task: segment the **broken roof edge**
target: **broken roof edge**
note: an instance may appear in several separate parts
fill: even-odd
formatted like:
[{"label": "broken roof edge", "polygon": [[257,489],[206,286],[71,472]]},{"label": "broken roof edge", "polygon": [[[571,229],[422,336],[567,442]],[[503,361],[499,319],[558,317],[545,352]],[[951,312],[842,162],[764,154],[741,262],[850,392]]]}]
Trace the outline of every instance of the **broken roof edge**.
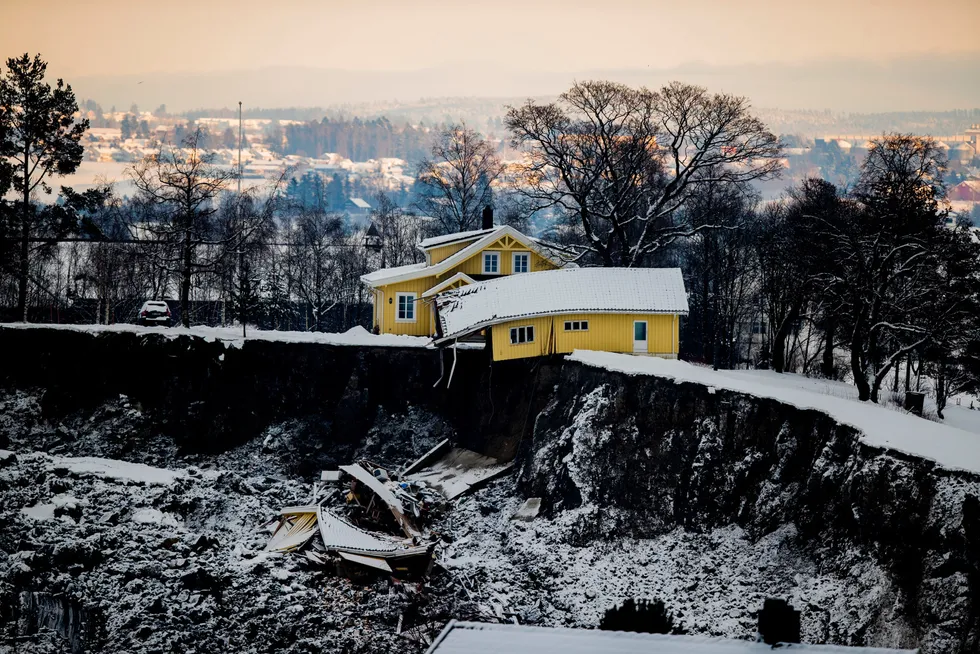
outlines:
[{"label": "broken roof edge", "polygon": [[[559,310],[515,315],[511,316],[497,317],[474,324],[456,332],[439,337],[433,337],[432,344],[439,346],[448,341],[464,337],[491,326],[517,320],[529,320],[544,317],[556,317],[566,315],[670,315],[689,316],[689,310],[625,310],[566,310]],[[439,316],[440,326],[444,328]],[[436,309],[438,313],[438,303]]]},{"label": "broken roof edge", "polygon": [[429,298],[443,291],[449,286],[457,281],[465,281],[470,285],[475,284],[479,282],[463,272],[459,272],[448,278],[439,284],[422,293],[421,298]]}]

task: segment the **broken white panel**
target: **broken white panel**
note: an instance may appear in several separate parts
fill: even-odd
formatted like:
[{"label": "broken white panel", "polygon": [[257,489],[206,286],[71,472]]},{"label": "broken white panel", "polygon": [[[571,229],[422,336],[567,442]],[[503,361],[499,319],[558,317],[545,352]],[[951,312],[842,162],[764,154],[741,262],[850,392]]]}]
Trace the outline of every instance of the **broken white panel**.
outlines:
[{"label": "broken white panel", "polygon": [[426,468],[409,476],[410,480],[424,483],[444,494],[448,500],[453,500],[467,492],[470,488],[505,472],[513,466],[513,462],[501,463],[496,459],[462,448],[456,447]]},{"label": "broken white panel", "polygon": [[526,521],[530,521],[537,517],[541,508],[541,498],[536,497],[527,499],[518,510],[514,513],[513,518],[519,520]]},{"label": "broken white panel", "polygon": [[348,561],[377,569],[389,573],[394,572],[390,566],[384,559],[341,551],[338,553],[340,557]]},{"label": "broken white panel", "polygon": [[441,456],[445,450],[451,449],[450,443],[449,439],[444,439],[401,472],[401,476],[405,476],[410,475],[420,470]]},{"label": "broken white panel", "polygon": [[320,482],[329,483],[336,483],[340,481],[342,473],[340,470],[325,470],[321,472]]},{"label": "broken white panel", "polygon": [[362,466],[355,464],[351,465],[340,466],[340,469],[350,475],[369,488],[392,509],[404,515],[404,508],[400,500],[378,479],[369,471]]},{"label": "broken white panel", "polygon": [[352,476],[371,490],[388,506],[395,518],[408,536],[420,536],[421,534],[406,515],[404,507],[402,503],[383,482],[378,479],[361,465],[354,464],[339,467],[342,471]]}]

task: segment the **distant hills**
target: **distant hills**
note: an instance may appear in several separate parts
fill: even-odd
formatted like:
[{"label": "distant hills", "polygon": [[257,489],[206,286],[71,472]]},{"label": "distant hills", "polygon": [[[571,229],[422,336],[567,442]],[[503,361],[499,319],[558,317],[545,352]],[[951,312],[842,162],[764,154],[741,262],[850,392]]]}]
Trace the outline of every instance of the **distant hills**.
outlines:
[{"label": "distant hills", "polygon": [[185,111],[202,107],[234,107],[240,99],[251,107],[308,107],[397,100],[408,103],[431,97],[519,97],[555,95],[577,80],[601,78],[637,85],[655,86],[677,79],[750,97],[755,106],[852,112],[931,111],[980,107],[980,56],[955,57],[933,56],[894,60],[882,63],[842,60],[794,64],[771,64],[720,66],[694,63],[672,68],[619,69],[548,72],[503,69],[485,66],[473,67],[442,66],[412,71],[356,71],[325,67],[275,67],[253,70],[80,77],[69,80],[79,97],[95,99],[106,109],[113,105],[122,110],[134,103],[147,110],[165,103],[170,111]]}]

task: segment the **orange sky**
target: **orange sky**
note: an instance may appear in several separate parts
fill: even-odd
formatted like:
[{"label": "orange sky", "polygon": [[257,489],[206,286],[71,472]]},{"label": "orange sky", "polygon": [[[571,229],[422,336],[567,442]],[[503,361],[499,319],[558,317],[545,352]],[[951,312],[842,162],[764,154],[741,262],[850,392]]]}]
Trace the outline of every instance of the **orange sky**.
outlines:
[{"label": "orange sky", "polygon": [[668,2],[629,0],[438,0],[241,0],[232,3],[225,0],[0,0],[0,57],[26,52],[42,52],[55,76],[242,69],[294,65],[355,70],[405,70],[452,64],[489,63],[525,70],[557,71],[614,68],[660,68],[698,61],[715,64],[779,61],[794,62],[833,58],[890,59],[901,55],[980,53],[980,0],[672,0]]}]

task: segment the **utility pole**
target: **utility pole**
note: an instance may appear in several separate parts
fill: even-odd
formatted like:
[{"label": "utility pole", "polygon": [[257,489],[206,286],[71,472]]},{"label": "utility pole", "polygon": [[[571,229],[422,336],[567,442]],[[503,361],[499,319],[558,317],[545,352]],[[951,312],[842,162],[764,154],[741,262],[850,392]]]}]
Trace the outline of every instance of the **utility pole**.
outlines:
[{"label": "utility pole", "polygon": [[246,306],[247,302],[246,298],[245,285],[247,281],[245,277],[244,262],[245,221],[242,203],[242,142],[243,138],[242,117],[242,102],[239,100],[239,128],[238,151],[238,208],[242,231],[239,240],[238,256],[239,258],[239,277],[240,283],[239,294],[240,316],[242,324],[243,338],[247,337],[246,328]]}]

